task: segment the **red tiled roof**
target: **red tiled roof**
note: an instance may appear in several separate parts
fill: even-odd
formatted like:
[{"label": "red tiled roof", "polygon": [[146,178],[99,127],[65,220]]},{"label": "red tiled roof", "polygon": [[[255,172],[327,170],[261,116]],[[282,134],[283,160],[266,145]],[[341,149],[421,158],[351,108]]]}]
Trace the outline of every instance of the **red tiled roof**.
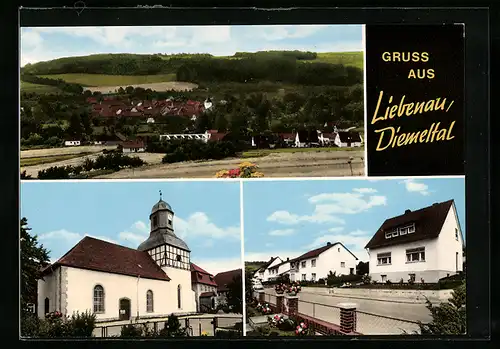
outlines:
[{"label": "red tiled roof", "polygon": [[[436,238],[440,233],[447,215],[450,209],[454,204],[454,200],[449,200],[444,202],[434,204],[430,206],[414,211],[408,211],[402,215],[387,219],[380,227],[372,238],[365,247],[370,249],[412,242],[427,239]],[[385,232],[393,230],[396,228],[411,223],[415,223],[415,231],[414,233],[387,239],[385,237]]]},{"label": "red tiled roof", "polygon": [[154,262],[147,252],[140,251],[94,238],[86,236],[54,264],[45,269],[45,273],[48,273],[59,266],[65,266],[104,272],[144,278],[169,281],[170,279],[166,273]]},{"label": "red tiled roof", "polygon": [[227,291],[228,289],[227,285],[231,283],[236,278],[242,278],[242,269],[237,269],[229,271],[228,271],[216,274],[215,276],[215,280],[218,286],[218,291]]},{"label": "red tiled roof", "polygon": [[199,283],[213,286],[217,286],[214,276],[198,266],[193,263],[191,263],[191,277],[192,283]]},{"label": "red tiled roof", "polygon": [[215,292],[205,292],[201,293],[199,297],[202,298],[216,296]]},{"label": "red tiled roof", "polygon": [[145,145],[143,141],[130,141],[126,142],[122,142],[121,144],[123,148],[144,148],[145,146]]},{"label": "red tiled roof", "polygon": [[227,133],[211,133],[209,139],[209,141],[218,141],[222,140],[225,137]]}]

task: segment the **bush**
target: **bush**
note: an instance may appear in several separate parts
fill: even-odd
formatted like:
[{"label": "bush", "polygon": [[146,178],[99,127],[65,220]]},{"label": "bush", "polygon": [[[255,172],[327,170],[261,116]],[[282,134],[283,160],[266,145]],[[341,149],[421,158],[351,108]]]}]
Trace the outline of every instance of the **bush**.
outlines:
[{"label": "bush", "polygon": [[[51,338],[92,337],[95,326],[95,314],[89,312],[81,313],[75,313],[71,316],[63,317],[61,313],[57,312],[46,314],[46,318],[38,321],[38,329],[33,330],[33,327],[29,327],[32,334],[38,337],[45,338]],[[24,326],[32,326],[35,322],[31,321]]]},{"label": "bush", "polygon": [[129,338],[142,337],[143,335],[143,330],[142,326],[139,326],[135,324],[127,324],[129,325],[122,326],[120,336],[123,337]]},{"label": "bush", "polygon": [[462,335],[466,333],[466,285],[464,280],[461,285],[454,289],[452,296],[448,301],[437,306],[433,306],[431,302],[427,299],[427,309],[431,312],[432,320],[431,322],[427,324],[419,323],[421,334],[444,335]]},{"label": "bush", "polygon": [[21,336],[26,337],[39,337],[40,320],[37,315],[30,312],[23,311],[21,315]]},{"label": "bush", "polygon": [[216,338],[235,338],[240,337],[242,336],[241,332],[240,332],[236,330],[216,330],[215,335]]}]

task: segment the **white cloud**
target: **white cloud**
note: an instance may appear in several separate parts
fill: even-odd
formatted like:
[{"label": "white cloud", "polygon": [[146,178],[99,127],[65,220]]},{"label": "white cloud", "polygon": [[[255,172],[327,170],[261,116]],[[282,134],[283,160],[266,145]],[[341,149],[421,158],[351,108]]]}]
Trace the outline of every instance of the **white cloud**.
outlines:
[{"label": "white cloud", "polygon": [[366,197],[362,194],[358,193],[321,193],[323,194],[316,195],[309,198],[309,202],[317,205],[316,210],[319,206],[325,214],[354,214],[362,212],[376,206],[382,206],[387,204],[387,197],[379,195]]},{"label": "white cloud", "polygon": [[355,188],[352,190],[358,193],[366,194],[375,193],[377,192],[377,190],[373,188]]},{"label": "white cloud", "polygon": [[270,215],[267,219],[267,221],[274,222],[291,225],[297,224],[301,222],[320,223],[328,223],[326,222],[342,224],[346,223],[344,220],[333,216],[325,212],[323,207],[317,207],[312,215],[304,215],[300,216],[289,212],[284,210],[276,211]]},{"label": "white cloud", "polygon": [[214,275],[218,273],[232,270],[242,268],[242,263],[241,258],[196,258],[192,257],[191,259],[193,263],[197,265],[208,272]]},{"label": "white cloud", "polygon": [[21,45],[28,48],[35,48],[41,45],[43,41],[42,37],[38,32],[34,31],[27,31],[21,34]]},{"label": "white cloud", "polygon": [[415,181],[414,179],[407,179],[400,182],[400,183],[405,185],[406,190],[409,192],[419,193],[422,195],[426,196],[430,194],[430,192],[427,185],[423,183]]},{"label": "white cloud", "polygon": [[276,26],[269,26],[254,26],[248,34],[255,38],[263,40],[271,41],[275,41],[287,39],[291,39],[304,38],[309,36],[325,28],[325,26],[312,25],[294,26],[296,25]]},{"label": "white cloud", "polygon": [[241,236],[241,230],[239,226],[219,227],[214,223],[210,221],[209,217],[203,212],[195,212],[189,216],[187,220],[185,220],[177,216],[174,221],[174,228],[177,235],[182,238],[186,238],[205,237],[213,239],[225,239],[227,238],[240,240]]},{"label": "white cloud", "polygon": [[331,232],[339,232],[344,230],[344,227],[332,227],[334,228],[329,228],[328,231]]},{"label": "white cloud", "polygon": [[57,240],[62,241],[68,244],[74,245],[86,236],[95,238],[101,240],[107,241],[112,243],[116,243],[116,241],[108,237],[103,236],[99,236],[88,234],[83,235],[79,233],[72,232],[65,229],[53,231],[47,233],[41,234],[38,237],[40,241]]},{"label": "white cloud", "polygon": [[293,229],[283,229],[281,230],[273,230],[269,232],[269,235],[274,236],[288,236],[294,234],[295,230]]}]

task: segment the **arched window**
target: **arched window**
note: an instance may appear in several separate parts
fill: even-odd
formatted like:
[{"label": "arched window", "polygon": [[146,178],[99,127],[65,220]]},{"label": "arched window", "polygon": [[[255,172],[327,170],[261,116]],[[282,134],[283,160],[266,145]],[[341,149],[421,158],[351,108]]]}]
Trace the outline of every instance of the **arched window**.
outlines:
[{"label": "arched window", "polygon": [[104,290],[102,286],[97,284],[94,288],[93,295],[93,305],[94,313],[104,313],[105,309],[104,304]]},{"label": "arched window", "polygon": [[44,306],[45,314],[48,314],[50,311],[49,303],[49,299],[47,296],[44,301]]},{"label": "arched window", "polygon": [[153,292],[150,290],[148,290],[146,295],[147,299],[147,312],[152,312],[154,311],[153,304]]},{"label": "arched window", "polygon": [[178,285],[177,292],[178,304],[178,308],[181,309],[181,304],[182,306],[181,299],[181,285]]}]

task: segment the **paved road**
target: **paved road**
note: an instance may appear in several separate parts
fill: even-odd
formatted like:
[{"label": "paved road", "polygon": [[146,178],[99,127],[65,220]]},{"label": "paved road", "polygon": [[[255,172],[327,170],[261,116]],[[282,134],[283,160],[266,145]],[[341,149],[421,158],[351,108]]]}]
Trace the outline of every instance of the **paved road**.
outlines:
[{"label": "paved road", "polygon": [[[420,328],[415,322],[421,321],[426,323],[431,319],[429,311],[426,309],[424,304],[415,304],[399,303],[388,301],[379,301],[368,299],[356,299],[331,295],[325,295],[301,292],[299,295],[299,313],[337,324],[340,322],[340,311],[337,306],[341,303],[355,303],[357,311],[357,331],[363,334],[402,334],[405,332],[412,333]],[[274,297],[265,298],[274,304]],[[272,291],[266,289],[266,293]]]}]

